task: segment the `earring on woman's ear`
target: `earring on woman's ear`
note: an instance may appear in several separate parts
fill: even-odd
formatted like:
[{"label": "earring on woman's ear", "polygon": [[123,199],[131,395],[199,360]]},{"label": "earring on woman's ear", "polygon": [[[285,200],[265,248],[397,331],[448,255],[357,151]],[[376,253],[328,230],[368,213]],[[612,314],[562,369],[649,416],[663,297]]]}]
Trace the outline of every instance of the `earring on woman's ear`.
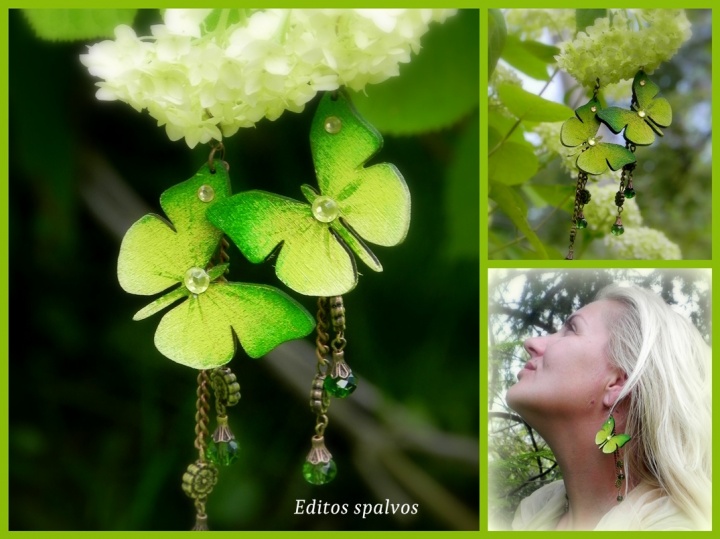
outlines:
[{"label": "earring on woman's ear", "polygon": [[624,498],[621,494],[621,487],[622,483],[625,478],[624,469],[624,463],[622,459],[619,459],[619,449],[625,445],[631,438],[631,436],[623,433],[619,434],[615,434],[615,422],[612,413],[597,433],[595,438],[595,442],[604,454],[608,454],[612,453],[615,461],[615,474],[616,472],[615,486],[618,490],[617,501],[622,502]]}]

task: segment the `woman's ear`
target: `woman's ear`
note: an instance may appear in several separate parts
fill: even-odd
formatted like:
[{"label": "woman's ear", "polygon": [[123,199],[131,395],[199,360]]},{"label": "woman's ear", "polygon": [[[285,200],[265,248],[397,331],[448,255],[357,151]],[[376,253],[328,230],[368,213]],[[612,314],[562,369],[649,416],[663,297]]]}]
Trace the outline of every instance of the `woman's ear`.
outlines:
[{"label": "woman's ear", "polygon": [[627,374],[620,369],[615,369],[605,388],[602,401],[604,406],[609,409],[616,403],[622,391],[627,380]]}]

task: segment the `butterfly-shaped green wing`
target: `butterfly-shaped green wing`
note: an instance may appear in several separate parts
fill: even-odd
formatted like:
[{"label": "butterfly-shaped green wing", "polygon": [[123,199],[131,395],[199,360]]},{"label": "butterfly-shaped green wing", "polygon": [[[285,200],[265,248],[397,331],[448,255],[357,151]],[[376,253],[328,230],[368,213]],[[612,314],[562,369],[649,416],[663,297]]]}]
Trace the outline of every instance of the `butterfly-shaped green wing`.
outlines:
[{"label": "butterfly-shaped green wing", "polygon": [[311,147],[320,193],[336,201],[340,208],[343,220],[363,239],[377,245],[390,246],[398,244],[406,237],[410,220],[410,194],[404,179],[394,165],[386,163],[378,164],[365,168],[364,164],[382,148],[383,140],[379,132],[358,114],[347,96],[342,91],[335,94],[328,94],[321,100],[311,128]]},{"label": "butterfly-shaped green wing", "polygon": [[280,343],[307,335],[314,329],[314,320],[297,302],[279,290],[268,286],[218,281],[211,283],[205,293],[188,295],[188,299],[170,311],[162,318],[155,335],[155,345],[161,353],[179,363],[199,369],[210,369],[226,363],[236,354],[233,329],[242,347],[250,357],[257,358],[264,355]]},{"label": "butterfly-shaped green wing", "polygon": [[305,295],[328,296],[345,294],[357,284],[357,272],[353,252],[374,271],[382,271],[382,266],[365,242],[388,246],[399,244],[406,236],[410,218],[410,195],[403,178],[394,166],[386,163],[364,167],[365,163],[380,150],[382,143],[381,135],[359,116],[344,93],[325,94],[318,107],[311,130],[311,147],[320,192],[308,186],[302,186],[302,191],[310,205],[262,191],[252,191],[238,194],[212,208],[208,213],[209,220],[226,233],[251,262],[261,262],[274,253],[278,256],[274,267],[279,279],[292,289]]},{"label": "butterfly-shaped green wing", "polygon": [[[161,292],[174,285],[179,285],[136,313],[134,320],[143,319],[181,300],[179,304],[164,315],[156,331],[155,343],[159,351],[174,361],[198,369],[214,368],[230,361],[235,353],[235,334],[250,357],[259,357],[286,340],[303,337],[314,329],[314,319],[300,305],[287,295],[271,287],[237,283],[228,283],[221,279],[227,265],[207,267],[218,247],[223,233],[207,222],[206,210],[230,195],[228,173],[220,161],[215,161],[213,173],[207,164],[192,178],[166,191],[161,197],[161,205],[171,222],[154,215],[148,215],[140,219],[128,230],[122,244],[118,264],[118,276],[122,287],[128,292],[147,295]],[[203,286],[194,285],[186,279],[189,270],[199,272]]]},{"label": "butterfly-shaped green wing", "polygon": [[561,141],[564,146],[575,147],[581,146],[581,152],[576,160],[577,167],[586,173],[595,175],[604,173],[609,166],[612,170],[617,170],[628,164],[635,162],[636,158],[632,152],[618,144],[600,142],[596,135],[601,123],[597,116],[601,108],[600,102],[593,97],[590,101],[576,110],[576,116],[567,120],[561,128]]},{"label": "butterfly-shaped green wing", "polygon": [[619,133],[625,128],[623,136],[630,142],[637,145],[648,145],[654,143],[655,135],[664,136],[661,127],[668,127],[672,121],[672,110],[668,101],[661,97],[656,97],[659,92],[659,87],[653,82],[648,77],[643,71],[639,71],[636,75],[633,82],[633,89],[634,101],[633,110],[628,110],[616,107],[609,107],[598,112],[599,118],[615,133]]},{"label": "butterfly-shaped green wing", "polygon": [[616,449],[620,448],[631,439],[631,436],[624,434],[615,434],[615,422],[611,414],[596,435],[595,442],[602,451],[607,454],[613,453]]},{"label": "butterfly-shaped green wing", "polygon": [[308,204],[262,191],[248,191],[233,196],[208,216],[218,228],[224,230],[250,262],[257,263],[263,262],[271,253],[276,252],[275,270],[281,281],[294,290],[307,295],[328,296],[339,295],[353,288],[357,281],[357,273],[354,260],[350,254],[348,246],[334,235],[327,225],[319,222],[313,217],[311,208]]},{"label": "butterfly-shaped green wing", "polygon": [[158,293],[183,280],[185,272],[192,267],[205,268],[218,246],[223,233],[208,222],[205,216],[207,209],[230,195],[230,186],[228,174],[221,161],[216,161],[214,167],[215,173],[211,172],[209,165],[205,165],[191,178],[170,188],[161,195],[161,206],[170,222],[155,214],[148,214],[132,225],[123,238],[118,261],[118,278],[123,289],[131,294],[150,295]]}]

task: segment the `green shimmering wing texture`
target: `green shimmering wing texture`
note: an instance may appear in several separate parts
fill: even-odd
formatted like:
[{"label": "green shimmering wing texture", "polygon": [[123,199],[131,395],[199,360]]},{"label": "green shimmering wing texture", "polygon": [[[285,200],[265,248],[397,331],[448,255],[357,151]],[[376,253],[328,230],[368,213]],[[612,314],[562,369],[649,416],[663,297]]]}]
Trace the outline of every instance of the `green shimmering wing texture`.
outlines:
[{"label": "green shimmering wing texture", "polygon": [[594,98],[579,108],[575,112],[576,116],[565,121],[561,129],[561,140],[562,144],[568,147],[576,147],[587,142],[591,138],[595,136],[601,124],[600,120],[597,118],[596,113],[600,108],[600,104],[598,100]]},{"label": "green shimmering wing texture", "polygon": [[[146,215],[131,226],[122,242],[118,262],[118,279],[123,289],[130,293],[144,295],[156,294],[181,281],[186,271],[192,267],[205,267],[218,246],[222,233],[211,225],[205,217],[205,212],[219,201],[228,197],[230,193],[229,179],[225,169],[217,160],[214,175],[210,171],[208,165],[203,166],[196,175],[164,192],[161,197],[161,206],[170,220],[169,222],[156,215]],[[211,187],[213,194],[212,199],[205,202],[197,195],[202,186]],[[203,189],[204,197],[208,198],[209,189]]]},{"label": "green shimmering wing texture", "polygon": [[604,453],[608,454],[612,453],[617,449],[625,445],[631,438],[631,436],[624,434],[615,434],[615,422],[613,417],[609,416],[608,420],[603,425],[596,435],[596,444]]},{"label": "green shimmering wing texture", "polygon": [[601,446],[603,453],[610,454],[625,445],[631,438],[628,434],[618,434],[611,437],[605,444]]},{"label": "green shimmering wing texture", "polygon": [[237,283],[213,282],[204,293],[189,296],[185,301],[170,311],[162,318],[155,335],[155,344],[159,351],[176,362],[198,369],[214,368],[230,361],[235,353],[234,331],[243,348],[250,357],[259,358],[281,343],[291,339],[300,338],[310,333],[314,327],[314,319],[297,302],[277,289],[267,286]]},{"label": "green shimmering wing texture", "polygon": [[615,422],[613,416],[609,416],[608,420],[606,421],[596,435],[596,445],[600,445],[606,440],[608,436],[612,436],[614,432]]},{"label": "green shimmering wing texture", "polygon": [[[411,202],[408,188],[400,172],[392,164],[382,163],[365,168],[364,164],[382,148],[383,141],[381,135],[356,112],[350,101],[342,91],[335,94],[326,94],[321,101],[316,112],[311,130],[311,149],[321,195],[328,196],[337,202],[343,220],[362,240],[382,246],[392,246],[404,241],[409,227]],[[353,250],[368,249],[365,245],[353,246]],[[371,269],[380,270],[379,264],[370,264]],[[364,253],[357,253],[365,261]]]},{"label": "green shimmering wing texture", "polygon": [[639,110],[645,110],[647,114],[648,122],[657,126],[664,127],[670,126],[672,122],[672,110],[668,101],[664,98],[660,97],[656,97],[660,89],[655,83],[651,81],[643,71],[639,71],[634,80],[633,85],[633,90]]},{"label": "green shimmering wing texture", "polygon": [[275,270],[280,280],[297,292],[307,295],[326,296],[341,295],[351,290],[357,283],[357,271],[353,251],[373,270],[381,272],[382,266],[365,242],[388,246],[399,244],[407,234],[410,218],[410,194],[402,176],[393,165],[385,163],[364,167],[365,163],[382,148],[382,136],[358,115],[344,92],[337,92],[323,96],[314,118],[311,130],[311,147],[320,193],[306,185],[301,188],[310,205],[261,191],[240,193],[217,205],[208,212],[208,220],[226,233],[251,262],[260,263],[276,252]]},{"label": "green shimmering wing texture", "polygon": [[599,117],[613,132],[618,133],[625,129],[623,136],[630,142],[637,145],[648,145],[654,143],[655,135],[664,136],[660,127],[668,127],[672,121],[672,111],[669,103],[665,98],[655,97],[659,91],[659,87],[649,79],[645,73],[640,70],[633,81],[633,91],[635,104],[633,110],[627,110],[616,107],[610,107],[598,112]]},{"label": "green shimmering wing texture", "polygon": [[589,174],[595,175],[604,173],[609,166],[612,170],[617,170],[628,164],[632,163],[636,161],[635,154],[624,147],[616,144],[608,143],[596,143],[594,147],[589,147],[578,156],[576,163],[579,169]]},{"label": "green shimmering wing texture", "polygon": [[597,98],[593,98],[587,103],[575,110],[576,117],[568,119],[561,128],[561,141],[563,145],[570,147],[582,146],[582,150],[576,161],[578,168],[586,173],[595,175],[604,173],[609,166],[612,170],[617,170],[627,164],[635,162],[635,155],[627,149],[619,145],[610,143],[602,143],[594,139],[602,122],[597,118],[601,110],[601,106]]},{"label": "green shimmering wing texture", "polygon": [[[638,112],[615,107],[608,107],[599,114],[600,117],[615,134],[619,133],[625,128],[623,135],[625,139],[637,145],[649,145],[653,143],[655,139],[654,128],[642,118],[638,116]],[[658,130],[658,134],[663,134]]]},{"label": "green shimmering wing texture", "polygon": [[357,282],[357,272],[354,261],[346,245],[330,232],[329,226],[316,220],[312,215],[311,207],[307,204],[262,191],[248,191],[233,196],[212,208],[208,213],[208,219],[219,228],[223,230],[250,261],[256,263],[264,261],[273,253],[277,253],[275,269],[279,279],[289,287],[302,294],[317,296],[341,295],[352,289]]}]

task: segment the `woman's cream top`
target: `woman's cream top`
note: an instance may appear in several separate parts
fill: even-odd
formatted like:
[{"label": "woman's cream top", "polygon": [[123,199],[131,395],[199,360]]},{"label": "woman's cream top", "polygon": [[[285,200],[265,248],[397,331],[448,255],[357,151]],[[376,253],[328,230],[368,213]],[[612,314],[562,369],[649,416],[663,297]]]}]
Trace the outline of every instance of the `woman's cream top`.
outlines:
[{"label": "woman's cream top", "polygon": [[[594,529],[599,530],[686,530],[709,529],[700,524],[695,523],[679,509],[661,489],[642,483],[628,493],[625,500],[615,506],[603,516]],[[513,530],[554,530],[565,509],[566,499],[564,482],[560,480],[541,487],[521,502],[516,512],[512,525]]]}]

